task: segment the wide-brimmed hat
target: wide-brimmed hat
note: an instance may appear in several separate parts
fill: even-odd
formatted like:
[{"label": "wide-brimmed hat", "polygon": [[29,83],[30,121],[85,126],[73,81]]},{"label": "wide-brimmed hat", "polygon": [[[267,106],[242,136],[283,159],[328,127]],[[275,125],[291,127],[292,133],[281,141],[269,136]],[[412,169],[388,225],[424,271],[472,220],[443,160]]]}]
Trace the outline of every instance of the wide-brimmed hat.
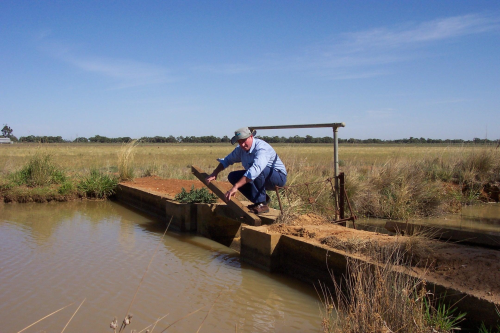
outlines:
[{"label": "wide-brimmed hat", "polygon": [[235,135],[231,138],[231,144],[233,144],[234,145],[237,141],[242,139],[246,139],[251,136],[255,136],[256,134],[256,130],[251,131],[248,127],[244,127],[235,131]]}]

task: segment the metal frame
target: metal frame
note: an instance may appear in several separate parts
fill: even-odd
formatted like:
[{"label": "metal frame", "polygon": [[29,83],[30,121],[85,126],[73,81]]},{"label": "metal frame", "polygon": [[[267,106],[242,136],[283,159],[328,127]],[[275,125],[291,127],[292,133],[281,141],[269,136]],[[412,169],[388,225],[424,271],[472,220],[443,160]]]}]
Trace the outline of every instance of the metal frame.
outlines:
[{"label": "metal frame", "polygon": [[332,128],[333,132],[334,144],[334,165],[335,187],[335,196],[336,202],[339,202],[338,194],[339,192],[339,170],[338,147],[338,141],[337,132],[339,127],[345,127],[345,123],[340,123],[313,124],[286,125],[270,126],[249,126],[250,131],[257,130],[282,129],[311,128],[324,128],[328,127]]}]

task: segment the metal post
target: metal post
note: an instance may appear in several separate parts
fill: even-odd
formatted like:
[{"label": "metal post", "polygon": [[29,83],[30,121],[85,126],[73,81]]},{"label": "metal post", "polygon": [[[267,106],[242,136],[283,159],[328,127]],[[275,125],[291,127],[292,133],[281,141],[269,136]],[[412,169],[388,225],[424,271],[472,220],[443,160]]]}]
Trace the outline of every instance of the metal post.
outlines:
[{"label": "metal post", "polygon": [[337,127],[335,126],[333,127],[334,147],[334,165],[335,187],[335,219],[339,218],[338,217],[337,214],[337,210],[339,199],[339,178],[338,180],[339,172],[338,150],[338,139],[337,132],[338,134]]},{"label": "metal post", "polygon": [[[346,195],[345,188],[345,176],[343,172],[341,172],[338,177],[339,181],[339,194],[338,192],[339,200],[339,210],[340,220],[346,219],[345,218],[345,193]],[[346,226],[346,222],[345,222],[341,225]]]}]

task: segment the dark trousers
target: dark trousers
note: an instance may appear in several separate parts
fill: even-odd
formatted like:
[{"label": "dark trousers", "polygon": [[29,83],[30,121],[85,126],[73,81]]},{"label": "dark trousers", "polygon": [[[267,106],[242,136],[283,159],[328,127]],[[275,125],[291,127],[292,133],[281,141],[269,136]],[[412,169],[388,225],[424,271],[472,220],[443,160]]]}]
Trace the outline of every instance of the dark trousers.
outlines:
[{"label": "dark trousers", "polygon": [[[256,179],[252,182],[246,184],[239,188],[239,191],[249,200],[253,203],[264,203],[266,200],[266,190],[275,190],[275,186],[285,186],[287,176],[284,174],[269,167],[266,167]],[[241,179],[246,171],[244,170],[237,171],[229,172],[228,178],[229,182],[234,185],[238,181]]]}]

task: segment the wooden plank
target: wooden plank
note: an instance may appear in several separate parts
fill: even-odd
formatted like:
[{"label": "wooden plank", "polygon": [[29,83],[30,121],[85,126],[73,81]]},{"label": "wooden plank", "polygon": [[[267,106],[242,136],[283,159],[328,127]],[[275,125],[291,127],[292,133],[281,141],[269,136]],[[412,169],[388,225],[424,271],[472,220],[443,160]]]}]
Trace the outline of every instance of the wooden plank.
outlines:
[{"label": "wooden plank", "polygon": [[225,195],[226,191],[220,187],[217,181],[213,181],[207,184],[205,180],[208,176],[208,174],[202,171],[200,168],[193,165],[192,168],[192,173],[201,181],[215,194],[227,204],[232,210],[238,214],[245,223],[250,225],[257,226],[261,226],[261,219],[256,215],[250,212],[239,200],[234,197],[232,197],[230,201],[226,203]]}]

